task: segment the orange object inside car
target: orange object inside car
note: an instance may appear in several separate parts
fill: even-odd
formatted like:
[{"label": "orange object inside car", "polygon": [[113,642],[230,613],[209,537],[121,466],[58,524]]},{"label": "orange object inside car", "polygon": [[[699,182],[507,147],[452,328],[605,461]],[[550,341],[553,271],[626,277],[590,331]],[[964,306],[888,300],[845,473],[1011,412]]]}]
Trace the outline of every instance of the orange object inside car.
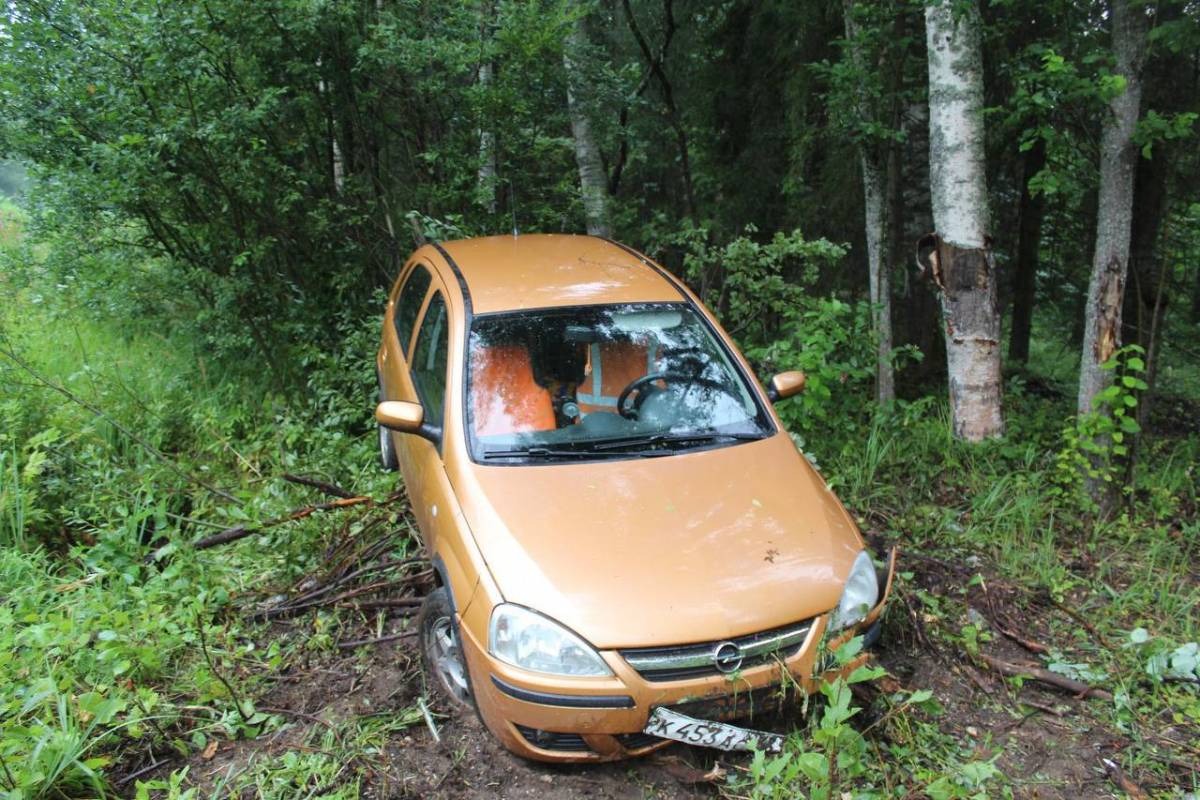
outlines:
[{"label": "orange object inside car", "polygon": [[580,410],[585,414],[600,411],[616,411],[616,402],[623,389],[634,380],[647,374],[650,361],[650,350],[647,344],[624,341],[608,341],[592,345],[589,349],[589,363],[584,380],[578,387],[577,398]]},{"label": "orange object inside car", "polygon": [[472,354],[473,411],[476,434],[480,436],[501,435],[554,429],[556,423],[550,392],[535,382],[529,350],[519,345],[478,347]]}]

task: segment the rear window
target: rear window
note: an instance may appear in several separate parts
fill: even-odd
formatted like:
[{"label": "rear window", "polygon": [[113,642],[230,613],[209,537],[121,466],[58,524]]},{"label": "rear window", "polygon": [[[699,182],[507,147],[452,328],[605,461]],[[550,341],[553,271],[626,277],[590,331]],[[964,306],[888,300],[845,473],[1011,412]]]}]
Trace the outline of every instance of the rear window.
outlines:
[{"label": "rear window", "polygon": [[407,356],[413,330],[424,299],[431,284],[431,276],[427,268],[419,264],[414,268],[401,290],[393,315],[394,325],[402,353]]},{"label": "rear window", "polygon": [[438,427],[442,426],[443,417],[448,359],[448,331],[446,306],[441,293],[437,291],[430,300],[417,340],[411,368],[414,383],[425,411],[425,420],[430,424]]}]

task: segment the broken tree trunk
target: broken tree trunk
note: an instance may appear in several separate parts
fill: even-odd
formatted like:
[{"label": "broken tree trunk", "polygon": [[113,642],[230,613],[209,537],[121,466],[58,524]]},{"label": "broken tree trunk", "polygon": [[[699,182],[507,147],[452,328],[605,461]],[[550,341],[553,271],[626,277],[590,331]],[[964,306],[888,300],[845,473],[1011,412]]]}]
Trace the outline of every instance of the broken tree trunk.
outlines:
[{"label": "broken tree trunk", "polygon": [[563,61],[567,77],[567,100],[576,160],[579,171],[581,191],[588,235],[609,237],[611,233],[608,212],[608,181],[587,108],[583,100],[586,90],[586,79],[581,70],[587,47],[587,34],[584,16],[578,16],[570,29],[564,49]]},{"label": "broken tree trunk", "polygon": [[955,437],[974,442],[1004,434],[1004,425],[1001,411],[1000,324],[994,261],[987,230],[989,223],[984,153],[982,68],[979,7],[974,0],[962,4],[941,0],[926,6],[929,85],[931,193],[936,235],[931,278],[940,291],[946,345],[953,430]]},{"label": "broken tree trunk", "polygon": [[[1126,81],[1124,90],[1110,101],[1101,134],[1100,173],[1095,250],[1085,309],[1085,322],[1076,413],[1081,416],[1094,412],[1094,399],[1112,383],[1113,371],[1101,368],[1120,347],[1122,304],[1129,258],[1132,222],[1134,179],[1138,151],[1132,140],[1139,113],[1142,89],[1140,75],[1145,56],[1148,22],[1143,8],[1130,0],[1115,0],[1112,4],[1112,45],[1116,60],[1116,73]],[[1089,477],[1086,481],[1087,493],[1103,508],[1110,507],[1111,493],[1110,481]]]}]

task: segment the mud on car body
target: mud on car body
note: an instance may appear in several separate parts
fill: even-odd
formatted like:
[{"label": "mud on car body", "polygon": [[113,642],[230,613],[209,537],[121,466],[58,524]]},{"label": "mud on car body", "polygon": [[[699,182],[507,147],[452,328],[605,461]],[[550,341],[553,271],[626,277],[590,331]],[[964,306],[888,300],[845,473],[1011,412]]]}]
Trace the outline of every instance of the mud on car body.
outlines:
[{"label": "mud on car body", "polygon": [[512,751],[529,758],[557,761],[607,760],[648,752],[674,739],[727,748],[772,743],[754,732],[716,722],[743,716],[788,673],[804,691],[813,688],[820,643],[836,644],[877,624],[894,572],[894,553],[883,572],[877,570],[852,519],[785,432],[771,404],[803,389],[802,373],[781,373],[764,389],[717,320],[684,285],[644,256],[611,241],[583,236],[539,235],[475,239],[422,247],[406,263],[390,295],[378,357],[380,446],[383,465],[400,470],[439,583],[419,615],[422,649],[434,682],[451,701],[476,709],[488,728]]}]

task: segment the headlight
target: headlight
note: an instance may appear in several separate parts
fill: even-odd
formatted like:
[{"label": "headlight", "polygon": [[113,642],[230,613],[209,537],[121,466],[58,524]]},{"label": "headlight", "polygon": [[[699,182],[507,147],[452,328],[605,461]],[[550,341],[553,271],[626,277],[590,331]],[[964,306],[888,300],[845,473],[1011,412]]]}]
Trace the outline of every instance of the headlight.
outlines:
[{"label": "headlight", "polygon": [[581,676],[605,676],[613,674],[595,650],[577,636],[557,623],[526,608],[510,604],[500,604],[493,610],[489,626],[489,652],[497,658],[509,664],[533,671],[558,675]]},{"label": "headlight", "polygon": [[830,623],[830,631],[837,631],[860,622],[877,603],[879,591],[877,574],[871,558],[864,549],[855,559],[838,607],[833,612]]}]

